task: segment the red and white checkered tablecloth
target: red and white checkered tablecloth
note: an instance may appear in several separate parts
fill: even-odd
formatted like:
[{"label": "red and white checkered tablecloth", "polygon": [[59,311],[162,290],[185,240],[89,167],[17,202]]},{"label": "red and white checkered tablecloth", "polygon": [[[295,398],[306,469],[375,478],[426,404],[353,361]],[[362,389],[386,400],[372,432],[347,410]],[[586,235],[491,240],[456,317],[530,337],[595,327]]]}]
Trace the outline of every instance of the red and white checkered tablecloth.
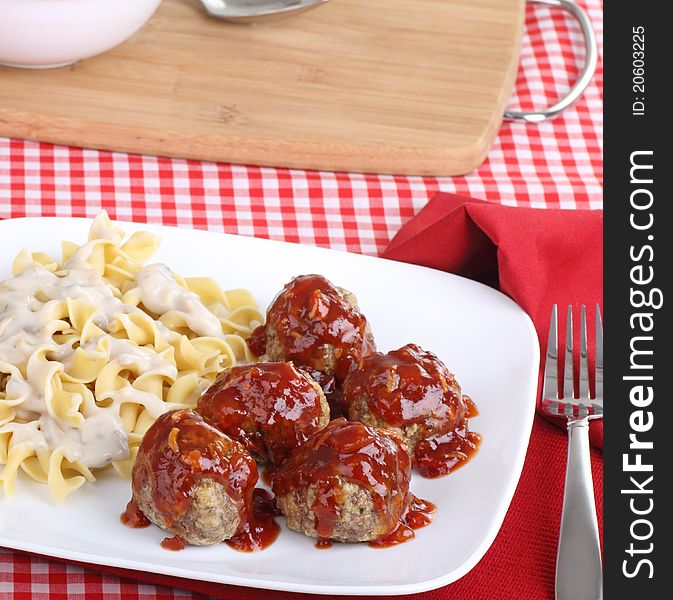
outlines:
[{"label": "red and white checkered tablecloth", "polygon": [[[580,102],[555,121],[537,125],[505,124],[483,167],[466,176],[451,178],[384,176],[261,168],[110,153],[0,138],[0,218],[27,216],[92,216],[105,207],[113,218],[196,228],[303,243],[369,254],[379,254],[397,231],[440,189],[512,206],[602,209],[602,58],[595,78]],[[511,107],[527,109],[549,105],[569,88],[583,59],[582,38],[576,25],[561,13],[539,6],[528,10],[519,77]],[[167,599],[196,597],[189,592],[134,583],[73,566],[0,549],[0,598],[107,598]],[[602,0],[583,0],[596,31],[602,56]]]}]

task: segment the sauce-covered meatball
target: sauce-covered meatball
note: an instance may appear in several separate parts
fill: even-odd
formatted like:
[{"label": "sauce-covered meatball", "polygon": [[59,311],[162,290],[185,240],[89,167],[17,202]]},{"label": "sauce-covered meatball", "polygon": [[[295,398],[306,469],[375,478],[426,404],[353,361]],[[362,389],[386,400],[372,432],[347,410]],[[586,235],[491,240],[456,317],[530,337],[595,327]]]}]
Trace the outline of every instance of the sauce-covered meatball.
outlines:
[{"label": "sauce-covered meatball", "polygon": [[372,353],[375,349],[374,341],[368,322],[360,312],[353,294],[337,287],[320,275],[303,275],[295,278],[284,287],[271,304],[267,312],[266,324],[255,330],[247,343],[254,353],[271,361],[292,361],[300,368],[308,370],[323,387],[329,396],[352,369],[356,368],[363,357]]},{"label": "sauce-covered meatball", "polygon": [[278,532],[278,525],[270,518],[258,518],[253,509],[253,498],[258,477],[256,464],[245,448],[210,425],[199,415],[189,410],[178,410],[165,413],[148,430],[141,443],[132,474],[133,497],[123,518],[127,523],[137,523],[139,519],[138,510],[153,523],[177,537],[177,541],[166,545],[172,549],[178,549],[182,543],[208,545],[228,540],[231,545],[240,550],[259,549],[274,540]]},{"label": "sauce-covered meatball", "polygon": [[354,542],[369,541],[382,545],[404,541],[413,537],[412,526],[421,526],[428,523],[434,514],[434,506],[415,499],[409,491],[411,461],[401,441],[378,429],[360,423],[337,419],[312,437],[275,472],[272,482],[277,506],[285,516],[289,528],[324,541]]},{"label": "sauce-covered meatball", "polygon": [[322,389],[306,372],[298,370],[291,362],[269,362],[234,367],[221,374],[200,399],[196,410],[212,424],[227,435],[239,441],[259,460],[279,464],[289,456],[315,432],[326,426],[329,421],[330,411]]},{"label": "sauce-covered meatball", "polygon": [[468,418],[477,414],[475,404],[462,393],[456,378],[436,356],[412,343],[386,354],[375,353],[364,359],[358,370],[351,372],[344,383],[343,398],[349,419],[388,429],[404,437],[415,466],[421,474],[430,477],[443,475],[463,464],[476,450],[480,437],[468,429]]}]

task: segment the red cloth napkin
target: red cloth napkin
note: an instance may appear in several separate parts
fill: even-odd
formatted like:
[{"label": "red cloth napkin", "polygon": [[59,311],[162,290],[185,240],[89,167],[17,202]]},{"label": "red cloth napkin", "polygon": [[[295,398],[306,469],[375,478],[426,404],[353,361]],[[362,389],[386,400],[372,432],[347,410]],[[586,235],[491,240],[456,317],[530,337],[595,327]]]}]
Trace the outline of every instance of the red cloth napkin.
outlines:
[{"label": "red cloth napkin", "polygon": [[[603,303],[603,236],[601,211],[518,208],[498,205],[441,192],[411,221],[397,234],[383,254],[387,258],[431,267],[464,276],[497,287],[520,305],[533,320],[541,345],[540,386],[538,396],[539,407],[543,372],[552,305],[558,303],[562,350],[565,338],[566,312],[568,305],[573,304],[575,345],[579,347],[579,306],[584,303],[587,307],[590,371],[593,375],[595,306]],[[592,445],[603,448],[603,420],[591,422],[590,434]],[[575,373],[578,373],[578,351],[575,355]],[[552,420],[565,428],[564,421]]]},{"label": "red cloth napkin", "polygon": [[[522,306],[534,320],[543,349],[546,345],[551,306],[584,303],[591,307],[602,302],[602,212],[543,210],[504,207],[447,194],[439,194],[399,232],[383,255],[389,258],[435,267],[496,284]],[[565,432],[536,416],[522,476],[502,527],[493,544],[479,564],[463,578],[448,586],[430,592],[404,597],[414,600],[526,600],[553,599],[556,550],[562,503],[567,442]],[[114,568],[82,565],[96,570],[160,585],[186,588],[211,597],[229,600],[290,600],[295,598],[334,600],[334,596],[310,596],[213,584]],[[603,514],[602,507],[603,467],[601,453],[592,449],[592,461],[599,527],[602,535]],[[602,442],[602,427],[592,431],[596,443]]]}]

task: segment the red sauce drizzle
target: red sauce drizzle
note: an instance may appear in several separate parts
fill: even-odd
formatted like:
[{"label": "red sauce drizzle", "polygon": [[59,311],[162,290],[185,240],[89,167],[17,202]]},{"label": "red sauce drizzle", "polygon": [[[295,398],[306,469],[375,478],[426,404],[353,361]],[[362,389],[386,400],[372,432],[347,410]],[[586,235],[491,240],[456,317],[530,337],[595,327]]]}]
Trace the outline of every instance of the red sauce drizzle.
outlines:
[{"label": "red sauce drizzle", "polygon": [[[374,343],[365,318],[327,279],[319,275],[306,275],[293,278],[276,297],[267,311],[267,325],[274,329],[277,343],[281,346],[284,360],[291,360],[300,367],[329,374],[330,369],[324,364],[324,345],[334,347],[336,361],[335,374],[338,381],[342,380],[350,370],[358,365],[361,358],[374,351]],[[254,331],[248,342],[252,353],[258,354],[260,350],[267,348],[265,325]]]},{"label": "red sauce drizzle", "polygon": [[169,527],[182,518],[191,506],[193,489],[203,477],[207,477],[223,485],[229,495],[239,506],[240,511],[244,512],[247,498],[251,495],[258,478],[255,462],[238,442],[231,440],[209,424],[199,415],[188,410],[178,410],[161,415],[144,436],[134,467],[133,478],[133,490],[136,498],[145,480],[150,480],[153,504],[161,513]]},{"label": "red sauce drizzle", "polygon": [[380,548],[385,548],[401,544],[415,538],[414,530],[421,528],[431,523],[435,516],[436,512],[436,506],[431,502],[419,499],[415,496],[411,495],[409,506],[399,521],[396,527],[388,534],[380,538],[369,543],[369,547]]},{"label": "red sauce drizzle", "polygon": [[418,442],[414,454],[414,466],[422,476],[430,478],[437,478],[454,471],[468,462],[477,452],[481,439],[480,434],[467,430],[467,420],[463,425],[441,435],[433,436]]},{"label": "red sauce drizzle", "polygon": [[261,550],[271,545],[276,539],[281,531],[273,516],[280,514],[276,508],[273,497],[265,490],[260,488],[255,488],[253,495],[252,515],[239,529],[237,533],[230,539],[225,542],[235,550],[243,552],[251,552]]},{"label": "red sauce drizzle", "polygon": [[319,389],[306,373],[295,368],[292,363],[270,362],[234,367],[221,374],[200,399],[196,410],[219,430],[240,442],[252,453],[261,460],[277,463],[282,461],[307,440],[309,436],[320,428],[325,419],[322,408]]},{"label": "red sauce drizzle", "polygon": [[478,414],[476,406],[468,396],[462,394],[455,377],[435,355],[414,344],[409,344],[387,354],[375,353],[363,359],[360,368],[350,374],[344,384],[344,400],[349,409],[349,418],[358,419],[356,401],[364,395],[371,411],[389,426],[398,427],[417,426],[420,439],[414,450],[414,465],[424,477],[436,477],[447,474],[467,461],[477,450],[479,435],[469,432],[467,419]]},{"label": "red sauce drizzle", "polygon": [[465,417],[470,418],[477,417],[479,414],[478,408],[469,395],[463,394],[462,397],[464,403],[466,407]]},{"label": "red sauce drizzle", "polygon": [[406,524],[414,530],[421,528],[431,523],[434,519],[436,512],[436,506],[431,502],[417,498],[416,496],[413,496],[408,509],[403,518]]},{"label": "red sauce drizzle", "polygon": [[186,544],[179,536],[175,536],[171,537],[167,537],[162,540],[160,544],[162,548],[172,551],[180,551],[184,549]]},{"label": "red sauce drizzle", "polygon": [[266,328],[264,325],[260,325],[255,329],[247,340],[247,344],[251,352],[258,357],[262,356],[266,351]]},{"label": "red sauce drizzle", "polygon": [[312,508],[315,515],[315,528],[319,538],[317,546],[324,546],[324,541],[332,538],[343,500],[340,478],[368,489],[386,532],[385,537],[398,528],[400,521],[409,509],[412,496],[408,491],[411,469],[411,461],[400,441],[362,423],[338,419],[331,422],[326,428],[314,435],[292,456],[278,468],[272,482],[274,493],[279,497],[295,489],[313,485],[318,488]]},{"label": "red sauce drizzle", "polygon": [[271,486],[272,480],[275,472],[274,465],[268,464],[264,466],[263,471],[260,471],[260,479],[265,485]]},{"label": "red sauce drizzle", "polygon": [[151,523],[139,508],[136,501],[133,499],[129,501],[125,510],[120,517],[121,522],[125,525],[132,528],[143,528],[148,527]]},{"label": "red sauce drizzle", "polygon": [[323,550],[331,548],[333,544],[332,543],[329,539],[322,538],[318,538],[315,543],[315,548],[320,549],[318,550]]},{"label": "red sauce drizzle", "polygon": [[[262,540],[260,547],[271,537],[276,538],[270,533],[265,536],[261,530],[278,528],[273,520],[257,519],[253,509],[254,488],[258,478],[256,463],[241,444],[229,438],[209,424],[199,415],[189,410],[179,410],[166,413],[158,418],[144,436],[134,465],[132,486],[135,500],[144,485],[149,481],[154,508],[161,513],[168,530],[185,515],[191,506],[194,488],[202,478],[209,478],[223,485],[227,494],[238,506],[241,521],[240,530],[255,530],[254,537]],[[166,542],[172,546],[178,542]]]}]

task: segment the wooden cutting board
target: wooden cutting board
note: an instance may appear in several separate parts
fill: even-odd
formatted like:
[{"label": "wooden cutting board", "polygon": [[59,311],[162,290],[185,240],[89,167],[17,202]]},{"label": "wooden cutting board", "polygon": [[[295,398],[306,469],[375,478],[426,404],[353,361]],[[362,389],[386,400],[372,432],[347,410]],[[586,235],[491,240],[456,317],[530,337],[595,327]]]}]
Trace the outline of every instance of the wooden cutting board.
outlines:
[{"label": "wooden cutting board", "polygon": [[516,76],[525,9],[523,0],[336,0],[325,6],[288,19],[245,25],[227,23],[207,17],[193,0],[164,0],[157,13],[139,34],[112,51],[67,68],[48,71],[25,71],[0,67],[0,135],[110,150],[269,166],[379,173],[449,175],[468,173],[483,161],[498,131]]}]

